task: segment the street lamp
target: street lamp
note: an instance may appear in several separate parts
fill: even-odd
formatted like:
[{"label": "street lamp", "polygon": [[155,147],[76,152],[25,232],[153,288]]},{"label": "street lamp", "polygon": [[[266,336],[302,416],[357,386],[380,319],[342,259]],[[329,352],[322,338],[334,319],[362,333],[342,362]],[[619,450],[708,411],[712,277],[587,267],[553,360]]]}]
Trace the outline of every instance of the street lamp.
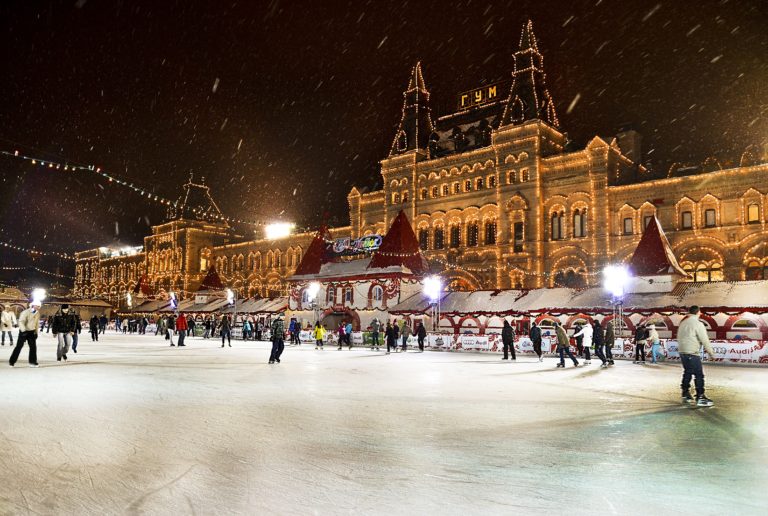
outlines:
[{"label": "street lamp", "polygon": [[47,295],[46,290],[41,288],[34,288],[31,294],[31,297],[33,302],[38,302],[41,304],[46,299]]},{"label": "street lamp", "polygon": [[624,265],[607,265],[603,271],[603,288],[610,293],[612,297],[613,312],[614,320],[618,318],[619,324],[617,329],[620,336],[624,325],[623,316],[623,304],[626,288],[629,284],[631,280],[631,274],[628,268]]},{"label": "street lamp", "polygon": [[129,291],[126,295],[126,297],[127,305],[129,309],[132,308],[132,296],[130,292]]},{"label": "street lamp", "polygon": [[237,307],[236,303],[237,299],[236,293],[231,289],[227,287],[226,291],[227,301],[230,306],[233,306],[233,313],[232,326],[233,332],[236,325],[236,321]]},{"label": "street lamp", "polygon": [[321,287],[320,283],[316,281],[312,281],[308,286],[306,290],[307,295],[307,299],[313,311],[314,320],[313,323],[316,323],[318,319],[316,299]]},{"label": "street lamp", "polygon": [[440,315],[440,306],[441,296],[443,289],[443,284],[441,278],[438,276],[429,276],[424,279],[423,286],[423,292],[428,298],[433,308],[433,331],[437,331],[438,327]]}]

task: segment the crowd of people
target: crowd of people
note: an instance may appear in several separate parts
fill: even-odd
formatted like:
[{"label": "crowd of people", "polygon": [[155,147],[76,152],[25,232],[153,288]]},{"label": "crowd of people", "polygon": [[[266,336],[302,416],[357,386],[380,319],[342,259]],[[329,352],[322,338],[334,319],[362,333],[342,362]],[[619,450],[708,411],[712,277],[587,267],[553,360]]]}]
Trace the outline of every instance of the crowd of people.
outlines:
[{"label": "crowd of people", "polygon": [[[9,306],[4,306],[0,315],[1,342],[4,347],[7,336],[10,346],[14,346],[13,328],[18,327],[19,335],[8,363],[14,367],[25,343],[29,348],[29,367],[38,367],[36,342],[39,332],[52,333],[57,341],[56,361],[67,361],[70,349],[77,354],[78,338],[83,328],[80,316],[66,304],[62,304],[56,314],[43,319],[40,315],[41,301],[34,300],[17,318]],[[221,337],[221,347],[232,346],[233,320],[228,314],[210,316],[199,322],[191,315],[179,314],[164,314],[155,317],[139,316],[128,318],[115,317],[114,326],[116,332],[145,334],[153,324],[155,336],[163,336],[170,346],[184,347],[186,338],[195,336],[199,325],[202,340]],[[341,321],[333,333],[320,322],[303,330],[300,323],[293,317],[286,329],[282,316],[276,316],[271,321],[244,317],[241,338],[245,340],[261,340],[267,326],[272,343],[268,364],[279,363],[284,350],[286,335],[292,345],[301,346],[301,332],[305,331],[315,342],[315,350],[322,350],[326,341],[335,341],[339,350],[353,347],[353,324],[349,321]],[[713,402],[705,396],[703,368],[701,358],[701,348],[712,357],[714,353],[705,328],[699,320],[699,307],[693,306],[678,328],[678,349],[684,372],[681,387],[683,401],[701,406],[712,406]],[[577,324],[573,335],[569,337],[561,322],[555,322],[554,335],[559,361],[556,368],[565,368],[567,356],[577,368],[580,364],[577,355],[583,359],[585,365],[591,365],[592,352],[600,360],[602,369],[614,365],[612,351],[616,337],[612,320],[604,327],[596,320],[591,323]],[[408,321],[387,321],[383,327],[377,318],[370,324],[371,350],[380,350],[381,332],[386,346],[386,353],[407,351],[409,338],[415,335],[420,353],[424,351],[427,330],[421,321],[413,330]],[[659,334],[652,323],[643,323],[636,326],[633,340],[635,364],[644,364],[646,359],[646,346],[651,346],[651,362],[656,363],[663,358]],[[516,360],[515,341],[515,329],[506,319],[501,334],[503,353],[502,360]],[[98,341],[100,335],[106,332],[109,321],[106,316],[93,315],[87,323],[93,341]],[[527,334],[539,361],[543,361],[541,328],[534,322]],[[694,379],[696,398],[690,394],[690,382]],[[576,349],[576,355],[571,350],[572,345]]]}]

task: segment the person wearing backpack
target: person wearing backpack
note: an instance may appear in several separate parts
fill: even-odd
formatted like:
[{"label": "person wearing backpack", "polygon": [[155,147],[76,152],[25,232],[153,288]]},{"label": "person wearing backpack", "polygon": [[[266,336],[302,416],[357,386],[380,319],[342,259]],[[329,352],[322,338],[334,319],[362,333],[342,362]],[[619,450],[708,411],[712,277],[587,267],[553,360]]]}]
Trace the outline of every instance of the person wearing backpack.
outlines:
[{"label": "person wearing backpack", "polygon": [[633,363],[638,364],[645,364],[645,346],[647,342],[648,336],[648,330],[644,324],[639,324],[636,329],[634,337],[635,345],[635,359]]}]

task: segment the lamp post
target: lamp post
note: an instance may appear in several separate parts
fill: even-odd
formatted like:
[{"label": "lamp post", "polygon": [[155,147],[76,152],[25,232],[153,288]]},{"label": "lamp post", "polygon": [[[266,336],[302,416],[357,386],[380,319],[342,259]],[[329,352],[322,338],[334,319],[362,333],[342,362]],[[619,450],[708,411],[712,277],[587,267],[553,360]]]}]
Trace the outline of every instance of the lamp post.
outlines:
[{"label": "lamp post", "polygon": [[443,286],[441,278],[438,276],[429,276],[424,279],[423,287],[423,291],[430,301],[433,309],[432,313],[433,331],[435,331],[439,328],[440,308],[441,295],[443,290]]},{"label": "lamp post", "polygon": [[230,306],[233,306],[233,312],[232,329],[233,331],[236,325],[237,306],[236,301],[237,303],[237,295],[232,289],[228,288],[226,289],[227,299]]},{"label": "lamp post", "polygon": [[613,312],[614,320],[618,317],[619,325],[617,329],[620,335],[624,326],[623,315],[623,305],[626,286],[630,283],[631,277],[630,270],[624,265],[607,265],[603,271],[603,275],[604,279],[603,284],[604,289],[610,293],[612,297]]},{"label": "lamp post", "polygon": [[307,299],[310,303],[310,307],[312,308],[314,318],[313,325],[318,321],[317,306],[316,299],[318,294],[321,287],[320,283],[316,281],[312,281],[308,286],[306,291],[307,293]]}]

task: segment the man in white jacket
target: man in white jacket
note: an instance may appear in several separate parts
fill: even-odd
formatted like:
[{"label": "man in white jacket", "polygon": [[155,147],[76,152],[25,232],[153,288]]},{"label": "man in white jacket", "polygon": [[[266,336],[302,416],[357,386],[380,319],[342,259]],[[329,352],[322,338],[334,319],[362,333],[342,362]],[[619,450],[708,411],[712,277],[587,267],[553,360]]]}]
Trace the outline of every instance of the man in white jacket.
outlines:
[{"label": "man in white jacket", "polygon": [[581,336],[583,340],[582,339],[582,344],[584,351],[585,365],[591,365],[590,348],[592,347],[593,329],[590,323],[586,323],[578,332],[573,335],[574,338]]},{"label": "man in white jacket", "polygon": [[19,328],[19,335],[16,346],[13,351],[9,361],[9,366],[14,367],[25,342],[29,345],[29,367],[38,367],[37,358],[36,342],[40,323],[40,314],[39,310],[41,303],[37,300],[33,300],[30,304],[29,308],[25,310],[20,314],[18,322]]},{"label": "man in white jacket", "polygon": [[10,305],[5,305],[0,316],[0,330],[2,334],[1,342],[4,347],[6,334],[8,335],[10,342],[10,346],[14,345],[12,331],[13,327],[17,325],[17,320],[15,314],[11,309]]},{"label": "man in white jacket", "polygon": [[709,407],[714,405],[713,401],[705,396],[705,389],[704,376],[701,355],[702,346],[712,360],[714,353],[706,329],[699,319],[700,310],[698,306],[691,306],[688,314],[679,325],[677,332],[678,350],[683,368],[683,373],[681,385],[683,403],[690,403],[694,401],[689,392],[691,379],[695,377],[696,405],[700,407]]}]

